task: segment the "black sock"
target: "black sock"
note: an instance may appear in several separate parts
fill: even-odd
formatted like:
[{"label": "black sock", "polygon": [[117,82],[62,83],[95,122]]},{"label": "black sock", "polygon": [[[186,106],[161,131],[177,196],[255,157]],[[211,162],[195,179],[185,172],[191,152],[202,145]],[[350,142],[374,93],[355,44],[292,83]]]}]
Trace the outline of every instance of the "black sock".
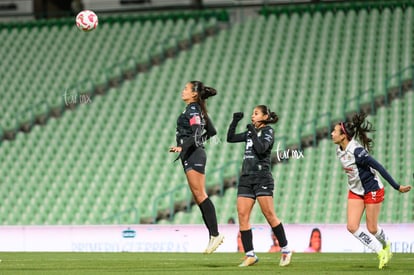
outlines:
[{"label": "black sock", "polygon": [[250,229],[248,230],[240,231],[241,235],[241,238],[243,246],[245,253],[249,252],[250,251],[254,250],[253,247],[253,241],[252,230]]},{"label": "black sock", "polygon": [[204,222],[209,231],[210,236],[218,236],[218,229],[216,213],[215,208],[213,204],[209,198],[206,198],[199,206],[199,207],[201,211]]},{"label": "black sock", "polygon": [[275,227],[272,228],[273,232],[277,239],[280,247],[284,247],[287,246],[288,242],[286,238],[285,232],[282,223],[281,223]]}]

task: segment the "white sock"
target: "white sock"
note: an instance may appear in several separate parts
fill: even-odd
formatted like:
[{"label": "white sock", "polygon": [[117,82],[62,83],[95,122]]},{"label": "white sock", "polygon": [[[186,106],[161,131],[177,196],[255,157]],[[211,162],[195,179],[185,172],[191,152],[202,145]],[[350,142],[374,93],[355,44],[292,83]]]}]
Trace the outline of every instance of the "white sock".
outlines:
[{"label": "white sock", "polygon": [[371,234],[367,232],[365,232],[360,228],[358,228],[358,230],[352,234],[366,246],[377,253],[383,249],[382,246],[382,244],[375,238],[373,238]]},{"label": "white sock", "polygon": [[281,249],[282,254],[283,253],[289,253],[290,251],[289,247],[287,246],[283,247]]},{"label": "white sock", "polygon": [[254,251],[252,250],[247,252],[246,251],[246,256],[250,257],[254,257],[255,255]]},{"label": "white sock", "polygon": [[384,232],[382,228],[378,226],[378,229],[376,234],[374,235],[378,241],[382,244],[383,248],[387,245],[387,237],[386,237]]}]

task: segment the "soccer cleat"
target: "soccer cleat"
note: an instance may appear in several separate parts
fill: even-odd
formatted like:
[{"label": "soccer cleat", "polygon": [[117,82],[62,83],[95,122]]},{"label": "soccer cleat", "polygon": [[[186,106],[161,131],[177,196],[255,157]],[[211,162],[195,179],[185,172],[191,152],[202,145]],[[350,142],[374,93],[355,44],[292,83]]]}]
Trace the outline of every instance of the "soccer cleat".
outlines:
[{"label": "soccer cleat", "polygon": [[219,245],[223,243],[224,237],[224,235],[220,234],[217,236],[211,236],[207,247],[204,252],[204,253],[209,254],[213,253],[218,247]]},{"label": "soccer cleat", "polygon": [[253,265],[259,261],[258,257],[255,255],[253,256],[246,256],[243,261],[239,266],[240,267],[245,267]]},{"label": "soccer cleat", "polygon": [[387,264],[390,261],[393,255],[391,249],[391,245],[389,241],[388,241],[384,249],[386,251],[388,260],[387,259]]},{"label": "soccer cleat", "polygon": [[287,252],[282,252],[281,258],[280,261],[279,266],[286,266],[290,264],[292,253],[293,252],[289,251]]},{"label": "soccer cleat", "polygon": [[379,269],[383,269],[386,264],[387,264],[389,259],[388,258],[388,254],[386,250],[384,249],[382,249],[382,250],[378,252],[379,265]]}]

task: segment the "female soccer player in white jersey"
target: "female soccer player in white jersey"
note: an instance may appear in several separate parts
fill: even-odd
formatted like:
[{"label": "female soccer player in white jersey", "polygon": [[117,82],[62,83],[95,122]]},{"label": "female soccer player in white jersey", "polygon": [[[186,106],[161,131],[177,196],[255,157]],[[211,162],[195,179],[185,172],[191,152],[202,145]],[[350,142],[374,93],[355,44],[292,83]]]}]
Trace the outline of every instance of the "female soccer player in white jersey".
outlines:
[{"label": "female soccer player in white jersey", "polygon": [[274,129],[268,124],[275,124],[278,120],[278,116],[264,105],[259,105],[254,108],[251,118],[252,123],[247,125],[247,131],[237,134],[235,133],[238,122],[243,118],[243,113],[233,113],[233,120],[228,128],[227,141],[231,143],[242,142],[246,143],[241,175],[239,179],[237,199],[237,207],[241,237],[246,256],[243,262],[238,266],[243,267],[252,265],[259,261],[254,251],[252,237],[252,229],[249,221],[251,212],[255,202],[257,200],[266,219],[271,227],[274,234],[278,240],[282,253],[279,265],[286,266],[290,263],[292,252],[288,247],[288,243],[283,225],[276,215],[273,201],[274,181],[271,172],[271,152],[274,141]]},{"label": "female soccer player in white jersey", "polygon": [[[338,145],[336,153],[348,178],[348,191],[347,229],[351,233],[366,246],[378,254],[380,270],[388,263],[392,256],[390,245],[382,228],[378,226],[378,219],[380,212],[382,202],[384,199],[384,187],[377,173],[377,172],[395,189],[402,193],[410,191],[411,186],[399,185],[390,175],[381,164],[368,154],[372,145],[372,140],[367,135],[367,133],[373,131],[371,122],[366,121],[366,114],[355,114],[350,122],[341,122],[337,124],[331,134],[333,142]],[[364,210],[366,211],[366,224],[368,232],[360,227],[360,223]]]}]

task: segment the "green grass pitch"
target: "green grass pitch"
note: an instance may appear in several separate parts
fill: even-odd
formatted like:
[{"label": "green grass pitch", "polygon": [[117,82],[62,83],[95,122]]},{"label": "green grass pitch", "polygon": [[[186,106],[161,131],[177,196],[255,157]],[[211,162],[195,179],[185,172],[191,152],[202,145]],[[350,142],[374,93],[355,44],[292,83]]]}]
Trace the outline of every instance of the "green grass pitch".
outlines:
[{"label": "green grass pitch", "polygon": [[375,254],[369,253],[329,253],[313,254],[297,253],[293,254],[291,265],[282,268],[278,266],[279,253],[258,253],[259,261],[256,265],[242,268],[238,267],[243,255],[239,253],[216,253],[208,255],[197,253],[65,253],[61,252],[45,253],[17,252],[0,252],[0,274],[40,274],[44,275],[53,274],[167,274],[224,274],[228,275],[235,274],[333,274],[414,274],[414,254],[395,254],[387,267],[382,270],[378,270],[378,261]]}]

